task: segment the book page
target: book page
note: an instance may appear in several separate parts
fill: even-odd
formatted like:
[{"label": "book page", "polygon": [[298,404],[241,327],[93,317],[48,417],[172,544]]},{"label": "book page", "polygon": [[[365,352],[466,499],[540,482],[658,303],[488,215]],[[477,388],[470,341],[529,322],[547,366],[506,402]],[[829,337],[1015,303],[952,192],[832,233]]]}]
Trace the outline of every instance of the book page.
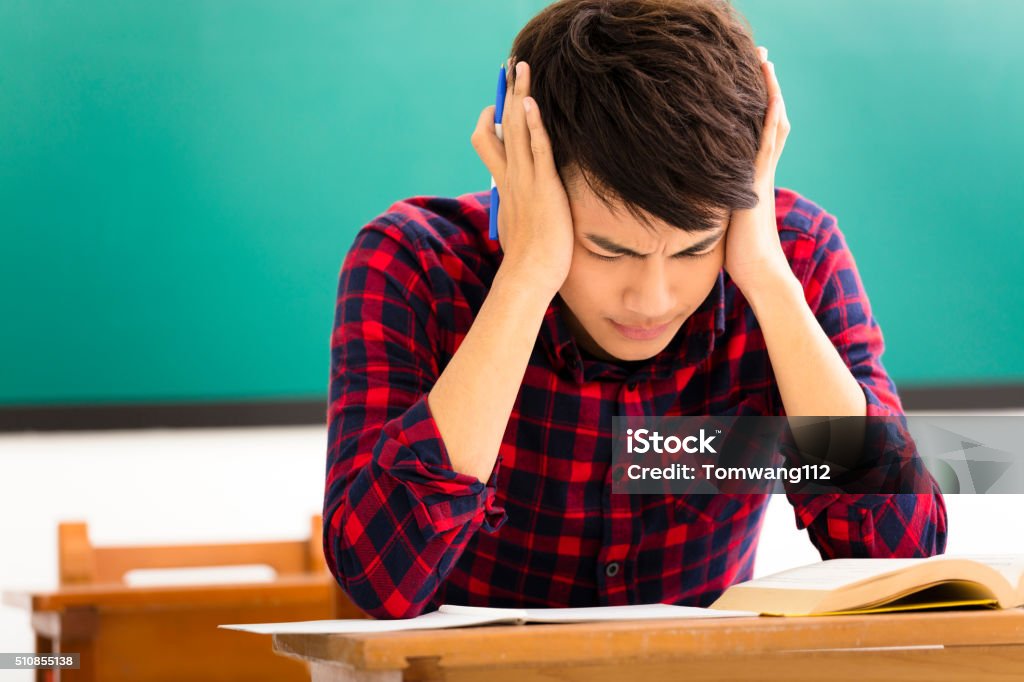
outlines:
[{"label": "book page", "polygon": [[696,607],[654,603],[655,604],[565,608],[544,608],[510,609],[449,605],[442,605],[438,611],[454,614],[491,614],[495,616],[522,621],[540,623],[569,623],[682,618],[701,618],[755,616],[759,614],[746,611],[736,611],[714,610]]},{"label": "book page", "polygon": [[409,619],[383,620],[364,619],[324,620],[293,622],[219,625],[220,628],[263,634],[347,634],[389,632],[462,627],[500,622],[506,619],[499,615],[473,614],[455,614],[435,611]]},{"label": "book page", "polygon": [[919,558],[901,559],[889,559],[858,558],[854,559],[833,559],[787,570],[743,583],[741,585],[759,588],[766,588],[828,591],[865,580],[871,580],[885,574],[918,564],[926,559]]},{"label": "book page", "polygon": [[997,571],[1006,578],[1010,585],[1017,590],[1024,589],[1022,582],[1024,578],[1024,555],[971,554],[963,555],[940,555],[930,558],[931,561],[937,561],[958,559],[969,560],[986,565]]}]

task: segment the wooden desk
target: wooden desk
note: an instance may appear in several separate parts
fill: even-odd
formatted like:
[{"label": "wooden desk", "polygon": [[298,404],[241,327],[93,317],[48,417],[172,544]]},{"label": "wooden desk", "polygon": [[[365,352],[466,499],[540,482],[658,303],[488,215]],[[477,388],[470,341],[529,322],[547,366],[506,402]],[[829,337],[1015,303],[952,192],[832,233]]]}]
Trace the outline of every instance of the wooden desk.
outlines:
[{"label": "wooden desk", "polygon": [[[178,682],[184,680],[215,682],[271,680],[275,682],[300,682],[309,678],[306,665],[273,655],[260,635],[238,636],[216,626],[226,623],[275,622],[365,617],[345,596],[329,572],[323,552],[321,516],[310,516],[310,537],[299,540],[212,544],[93,546],[86,522],[69,521],[58,524],[58,590],[43,592],[5,592],[4,603],[31,611],[37,653],[81,653],[79,670],[37,671],[36,681],[71,682]],[[226,584],[131,586],[124,579],[131,570],[187,568],[262,564],[274,570],[275,577],[272,581]]]},{"label": "wooden desk", "polygon": [[798,618],[758,618],[482,627],[463,629],[353,635],[273,635],[273,651],[309,662],[312,681],[383,682],[449,680],[469,682],[522,682],[526,680],[598,682],[755,679],[760,680],[800,681],[955,680],[1024,680],[1024,609],[1001,611],[960,611]]},{"label": "wooden desk", "polygon": [[[328,574],[281,576],[270,583],[145,587],[127,587],[120,583],[71,586],[45,593],[5,592],[3,603],[31,611],[37,653],[80,653],[81,669],[57,671],[53,679],[110,682],[132,682],[194,680],[268,680],[283,681],[308,679],[308,673],[302,664],[273,655],[268,649],[264,637],[217,629],[219,624],[237,622],[263,622],[336,618],[335,589],[332,578]],[[41,669],[36,679],[47,679]],[[340,617],[359,617],[348,612]]]}]

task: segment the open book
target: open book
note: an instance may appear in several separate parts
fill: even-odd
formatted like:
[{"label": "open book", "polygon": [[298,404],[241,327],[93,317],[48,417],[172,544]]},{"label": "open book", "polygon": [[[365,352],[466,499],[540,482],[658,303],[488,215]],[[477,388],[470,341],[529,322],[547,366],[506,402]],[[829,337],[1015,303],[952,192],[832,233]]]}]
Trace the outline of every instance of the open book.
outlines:
[{"label": "open book", "polygon": [[748,610],[767,615],[826,615],[882,612],[975,606],[998,608],[1011,608],[1024,605],[1024,555],[992,555],[958,556],[939,555],[927,558],[903,559],[835,559],[792,569],[731,586],[711,605],[711,609]]},{"label": "open book", "polygon": [[388,632],[460,627],[491,624],[566,623],[609,621],[757,616],[757,613],[719,610],[659,603],[655,604],[599,607],[514,609],[443,605],[436,611],[408,619],[388,620],[355,619],[253,624],[220,625],[221,628],[264,634],[342,634]]}]

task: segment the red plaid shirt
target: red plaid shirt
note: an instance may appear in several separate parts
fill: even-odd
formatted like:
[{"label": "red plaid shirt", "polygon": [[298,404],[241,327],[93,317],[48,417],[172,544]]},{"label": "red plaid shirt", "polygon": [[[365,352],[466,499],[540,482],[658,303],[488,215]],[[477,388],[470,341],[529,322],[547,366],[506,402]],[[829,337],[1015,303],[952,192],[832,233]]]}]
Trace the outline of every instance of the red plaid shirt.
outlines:
[{"label": "red plaid shirt", "polygon": [[[619,365],[582,356],[559,312],[564,304],[557,295],[547,310],[489,481],[454,471],[425,397],[471,327],[502,260],[499,245],[487,239],[489,195],[484,192],[454,198],[418,197],[399,202],[359,231],[341,269],[331,350],[324,544],[326,560],[343,589],[363,611],[380,618],[411,617],[445,603],[516,607],[560,607],[662,602],[706,606],[732,583],[750,579],[768,495],[706,495],[680,496],[611,494],[611,419],[618,415],[785,415],[762,334],[748,303],[723,271],[709,296],[664,351],[647,362]],[[866,394],[869,417],[903,414],[896,390],[880,361],[884,343],[851,255],[833,217],[792,191],[777,189],[776,214],[782,246],[815,314]],[[934,494],[790,496],[798,528],[805,528],[823,557],[925,557],[945,550],[946,512],[937,485]]]}]

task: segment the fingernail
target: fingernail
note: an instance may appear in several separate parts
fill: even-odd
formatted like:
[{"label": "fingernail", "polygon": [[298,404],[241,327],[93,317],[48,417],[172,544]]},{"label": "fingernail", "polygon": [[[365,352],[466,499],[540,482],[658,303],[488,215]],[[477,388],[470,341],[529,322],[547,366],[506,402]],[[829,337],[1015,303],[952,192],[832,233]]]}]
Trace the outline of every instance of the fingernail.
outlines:
[{"label": "fingernail", "polygon": [[518,62],[515,67],[516,77],[518,78],[523,75],[523,71],[525,64],[524,62]]},{"label": "fingernail", "polygon": [[532,111],[533,107],[532,100],[529,98],[525,98],[523,101],[523,105],[526,112],[528,112]]}]

